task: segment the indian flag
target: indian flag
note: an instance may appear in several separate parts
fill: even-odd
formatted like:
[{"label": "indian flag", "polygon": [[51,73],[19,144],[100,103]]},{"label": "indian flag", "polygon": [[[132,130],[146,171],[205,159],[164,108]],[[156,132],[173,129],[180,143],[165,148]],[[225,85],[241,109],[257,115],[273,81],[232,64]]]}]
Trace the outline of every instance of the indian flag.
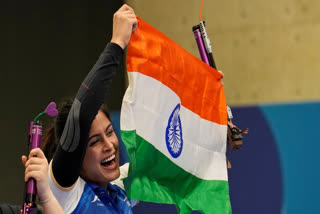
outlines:
[{"label": "indian flag", "polygon": [[128,197],[137,200],[160,203],[175,204],[180,213],[190,213],[193,209],[210,214],[231,214],[227,173],[226,160],[227,113],[223,87],[220,81],[221,75],[216,71],[189,53],[150,25],[138,18],[138,27],[130,41],[127,56],[127,67],[129,79],[129,86],[123,99],[121,114],[121,136],[126,146],[130,158],[129,177],[124,181]]}]

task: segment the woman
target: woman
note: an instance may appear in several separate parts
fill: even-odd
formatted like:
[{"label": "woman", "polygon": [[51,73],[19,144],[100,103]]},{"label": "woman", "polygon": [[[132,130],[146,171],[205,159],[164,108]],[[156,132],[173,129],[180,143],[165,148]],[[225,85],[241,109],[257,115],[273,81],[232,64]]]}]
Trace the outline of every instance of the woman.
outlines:
[{"label": "woman", "polygon": [[[135,31],[137,23],[136,17],[133,10],[128,5],[124,5],[114,14],[113,25],[113,33],[111,41],[106,47],[96,63],[81,85],[72,104],[65,104],[59,114],[56,122],[55,131],[48,132],[56,134],[58,144],[52,160],[49,166],[49,182],[51,190],[66,213],[132,213],[131,209],[131,205],[122,189],[115,185],[109,183],[118,178],[120,173],[119,167],[118,140],[112,128],[109,117],[106,111],[100,110],[106,93],[111,86],[111,81],[117,70],[123,54],[123,50],[127,45],[131,37],[131,33]],[[47,146],[50,146],[51,138],[43,136],[47,142]]]}]

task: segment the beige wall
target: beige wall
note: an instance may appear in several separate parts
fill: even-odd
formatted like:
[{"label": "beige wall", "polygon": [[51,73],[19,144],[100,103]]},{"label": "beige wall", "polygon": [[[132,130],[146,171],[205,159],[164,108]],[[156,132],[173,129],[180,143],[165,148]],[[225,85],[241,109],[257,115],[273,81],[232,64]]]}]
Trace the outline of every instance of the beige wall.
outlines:
[{"label": "beige wall", "polygon": [[[264,103],[297,102],[320,100],[320,9],[319,0],[273,0],[269,1],[259,0],[230,0],[226,1],[210,0],[204,0],[203,11],[203,18],[206,22],[207,30],[213,47],[214,57],[218,68],[226,74],[224,79],[227,103],[231,105],[247,105]],[[165,34],[194,55],[199,57],[192,31],[192,26],[199,23],[200,6],[201,0],[130,0],[126,2],[135,9],[136,14]]]}]

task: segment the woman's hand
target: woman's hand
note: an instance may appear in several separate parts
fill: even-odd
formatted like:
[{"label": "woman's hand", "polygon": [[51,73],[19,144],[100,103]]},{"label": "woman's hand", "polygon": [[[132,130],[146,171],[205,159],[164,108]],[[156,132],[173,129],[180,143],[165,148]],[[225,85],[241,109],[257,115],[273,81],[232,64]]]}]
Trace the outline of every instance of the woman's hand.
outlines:
[{"label": "woman's hand", "polygon": [[31,178],[35,179],[36,181],[37,191],[40,201],[43,201],[51,197],[52,193],[49,186],[48,175],[48,163],[46,158],[44,154],[40,148],[32,149],[29,155],[29,160],[26,156],[22,156],[22,163],[24,164],[25,168],[25,182],[26,182]]},{"label": "woman's hand", "polygon": [[219,79],[221,82],[223,86],[224,84],[222,80],[224,76],[223,72],[219,70],[216,70],[222,75],[221,78]]},{"label": "woman's hand", "polygon": [[136,29],[137,25],[137,21],[136,16],[132,8],[125,4],[114,14],[113,19],[113,32],[111,42],[118,44],[123,49],[126,47],[129,42],[132,33],[134,33]]}]

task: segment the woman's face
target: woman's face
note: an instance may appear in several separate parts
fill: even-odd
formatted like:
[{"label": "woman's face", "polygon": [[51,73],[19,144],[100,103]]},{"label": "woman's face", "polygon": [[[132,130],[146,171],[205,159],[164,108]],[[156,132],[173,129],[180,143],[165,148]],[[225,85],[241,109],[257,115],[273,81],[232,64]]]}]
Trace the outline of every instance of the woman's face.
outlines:
[{"label": "woman's face", "polygon": [[112,181],[118,178],[120,174],[119,165],[119,151],[118,153],[119,143],[117,137],[109,120],[103,112],[99,109],[98,113],[92,123],[91,128],[89,132],[89,137],[88,144],[83,163],[82,169],[80,174],[82,178],[96,185],[101,186],[106,186],[108,182]]}]

